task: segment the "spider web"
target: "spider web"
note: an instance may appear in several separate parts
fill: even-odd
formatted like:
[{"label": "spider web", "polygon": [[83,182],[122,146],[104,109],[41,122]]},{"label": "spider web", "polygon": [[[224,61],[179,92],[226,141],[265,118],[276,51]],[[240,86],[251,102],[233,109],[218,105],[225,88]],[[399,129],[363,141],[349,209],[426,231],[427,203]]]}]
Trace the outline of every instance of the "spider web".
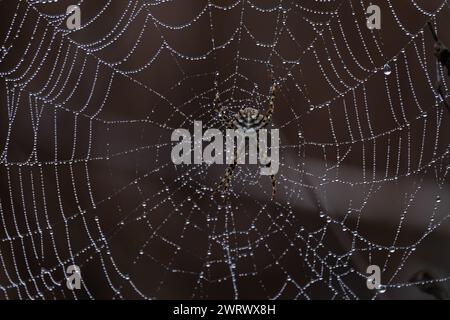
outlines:
[{"label": "spider web", "polygon": [[[443,43],[450,44],[448,29],[449,4],[441,0],[382,1],[382,30],[366,29],[365,13],[370,1],[192,0],[77,1],[82,13],[82,28],[71,32],[66,27],[68,1],[22,1],[2,0],[0,75],[2,86],[0,180],[0,296],[5,299],[104,298],[108,299],[161,298],[362,299],[421,297],[424,287],[444,292],[450,276],[444,241],[448,241],[449,193],[449,117],[436,90],[436,79],[442,79],[443,92],[448,95],[448,73],[433,57],[433,40],[425,24],[431,21]],[[212,197],[214,189],[227,165],[175,165],[170,161],[172,131],[178,127],[192,130],[195,119],[203,122],[204,128],[225,128],[213,106],[217,83],[226,118],[246,107],[267,110],[272,74],[279,85],[271,127],[280,130],[280,170],[277,176],[277,197],[271,201],[271,182],[253,166],[237,166],[228,195],[218,199]],[[66,268],[74,264],[81,268],[82,289],[70,291],[66,287]],[[366,289],[367,266],[379,265],[382,285],[377,291]],[[426,278],[413,278],[418,271],[434,275]]]}]

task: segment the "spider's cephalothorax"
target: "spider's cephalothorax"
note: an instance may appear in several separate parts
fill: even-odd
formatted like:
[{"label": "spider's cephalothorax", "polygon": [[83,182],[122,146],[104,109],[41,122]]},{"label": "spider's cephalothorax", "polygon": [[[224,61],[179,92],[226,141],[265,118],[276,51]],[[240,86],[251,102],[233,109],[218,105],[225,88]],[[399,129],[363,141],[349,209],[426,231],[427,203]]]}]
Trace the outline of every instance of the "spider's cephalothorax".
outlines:
[{"label": "spider's cephalothorax", "polygon": [[[259,110],[250,107],[246,107],[238,111],[231,120],[226,120],[224,117],[223,107],[220,99],[220,95],[217,88],[217,82],[215,83],[216,87],[216,93],[214,101],[215,110],[219,115],[221,120],[227,129],[240,129],[245,132],[252,131],[259,132],[257,131],[264,128],[271,123],[274,107],[276,84],[274,80],[270,90],[270,98],[269,105],[265,113],[261,113]],[[233,173],[237,164],[237,158],[235,155],[233,162],[226,170],[225,174],[219,183],[216,191],[218,190],[227,191],[229,187]],[[274,174],[270,175],[272,186],[272,200],[275,196],[276,192],[276,178]],[[266,166],[270,166],[270,162],[269,164]]]}]

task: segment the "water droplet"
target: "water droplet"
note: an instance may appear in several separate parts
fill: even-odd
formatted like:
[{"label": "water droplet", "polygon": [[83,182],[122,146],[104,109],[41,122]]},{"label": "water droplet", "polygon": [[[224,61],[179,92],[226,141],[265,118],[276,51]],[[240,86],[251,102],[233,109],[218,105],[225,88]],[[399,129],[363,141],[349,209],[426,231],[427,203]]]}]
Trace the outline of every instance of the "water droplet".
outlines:
[{"label": "water droplet", "polygon": [[391,68],[389,64],[385,64],[383,68],[383,71],[385,75],[390,75],[392,72]]},{"label": "water droplet", "polygon": [[386,287],[384,286],[380,286],[378,290],[378,293],[382,294],[386,292]]}]

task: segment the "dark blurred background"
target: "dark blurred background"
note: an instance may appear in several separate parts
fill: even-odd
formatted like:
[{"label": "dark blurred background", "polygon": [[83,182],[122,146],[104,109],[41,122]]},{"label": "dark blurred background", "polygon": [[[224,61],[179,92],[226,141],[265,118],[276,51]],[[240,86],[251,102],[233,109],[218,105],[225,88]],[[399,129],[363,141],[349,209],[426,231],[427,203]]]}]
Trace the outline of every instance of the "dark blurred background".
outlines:
[{"label": "dark blurred background", "polygon": [[[0,151],[0,298],[5,299],[140,299],[145,298],[224,299],[434,299],[447,297],[450,260],[449,250],[449,115],[435,93],[437,69],[443,79],[442,88],[447,95],[448,71],[439,67],[433,54],[434,41],[425,23],[432,22],[443,42],[450,45],[448,4],[442,0],[339,1],[221,0],[126,1],[122,0],[75,1],[61,0],[56,2],[4,0],[0,2]],[[223,199],[211,198],[215,186],[227,165],[174,166],[170,159],[172,131],[176,128],[193,128],[193,120],[201,120],[206,128],[224,128],[213,106],[216,80],[227,118],[248,105],[264,111],[268,104],[271,76],[279,83],[272,127],[280,129],[281,143],[277,197],[272,201],[270,179],[258,175],[256,166],[238,166],[229,194]],[[382,30],[369,30],[365,24],[365,10],[372,3],[381,6]],[[376,264],[382,269],[382,289],[373,291],[366,289],[366,267]],[[82,288],[71,292],[65,285],[66,267],[75,264],[81,268]],[[73,31],[66,28],[66,8],[74,3],[80,5],[82,29]]]}]

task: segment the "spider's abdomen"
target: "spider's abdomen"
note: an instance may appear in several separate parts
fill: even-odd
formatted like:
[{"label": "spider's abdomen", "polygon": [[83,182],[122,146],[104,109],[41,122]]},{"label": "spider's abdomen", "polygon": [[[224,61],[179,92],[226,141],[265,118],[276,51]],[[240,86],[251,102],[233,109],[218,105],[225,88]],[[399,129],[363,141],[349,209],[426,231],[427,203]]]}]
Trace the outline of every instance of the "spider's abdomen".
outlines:
[{"label": "spider's abdomen", "polygon": [[235,116],[236,119],[233,122],[236,128],[236,129],[240,129],[245,131],[254,130],[256,131],[260,129],[264,126],[264,116],[255,109],[251,108],[246,108],[238,112]]}]

